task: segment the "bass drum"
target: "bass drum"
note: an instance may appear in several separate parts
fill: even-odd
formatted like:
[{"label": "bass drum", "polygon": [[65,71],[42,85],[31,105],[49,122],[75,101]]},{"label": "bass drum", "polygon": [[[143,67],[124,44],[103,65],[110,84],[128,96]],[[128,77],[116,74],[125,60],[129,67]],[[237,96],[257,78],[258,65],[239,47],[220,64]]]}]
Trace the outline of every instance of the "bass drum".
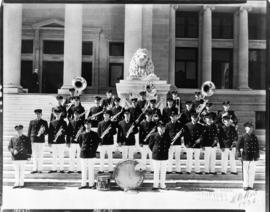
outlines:
[{"label": "bass drum", "polygon": [[133,160],[128,160],[120,162],[116,165],[114,172],[114,176],[116,184],[120,187],[126,191],[128,190],[132,190],[138,188],[143,183],[144,177],[144,173],[145,169],[144,166],[137,161]]}]

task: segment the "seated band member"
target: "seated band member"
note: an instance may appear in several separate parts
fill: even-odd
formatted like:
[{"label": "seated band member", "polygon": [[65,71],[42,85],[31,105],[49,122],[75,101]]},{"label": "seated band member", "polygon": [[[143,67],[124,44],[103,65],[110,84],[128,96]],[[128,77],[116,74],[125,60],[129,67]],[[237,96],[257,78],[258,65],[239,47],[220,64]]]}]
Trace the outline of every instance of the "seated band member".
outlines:
[{"label": "seated band member", "polygon": [[48,134],[48,125],[47,121],[43,120],[42,117],[42,110],[40,109],[35,109],[34,112],[36,115],[36,119],[30,121],[28,129],[28,136],[30,139],[32,146],[33,165],[33,169],[32,174],[36,173],[40,173],[42,172],[43,152],[45,140],[45,135]]},{"label": "seated band member", "polygon": [[204,127],[200,124],[198,122],[198,114],[192,112],[191,117],[191,122],[186,123],[184,130],[184,140],[186,148],[187,156],[187,164],[186,168],[187,174],[190,174],[192,170],[193,152],[194,154],[194,160],[195,164],[194,168],[196,174],[203,174],[200,170],[200,155],[202,144],[202,140],[201,136],[204,130]]},{"label": "seated band member", "polygon": [[140,95],[140,99],[138,101],[138,105],[142,111],[146,106],[147,104],[146,95],[146,91],[142,91],[138,94]]},{"label": "seated band member", "polygon": [[[103,114],[99,112],[103,111],[103,107],[100,105],[101,99],[101,97],[99,96],[95,96],[94,104],[95,105],[91,107],[89,111],[87,119],[93,120],[92,121],[92,128],[97,128],[99,122],[102,121],[103,117]],[[100,115],[97,115],[98,114]]]},{"label": "seated band member", "polygon": [[111,116],[111,110],[106,110],[103,114],[103,116],[104,120],[98,123],[98,135],[101,141],[100,142],[100,169],[99,173],[103,173],[104,171],[104,163],[105,155],[107,152],[108,158],[108,160],[109,172],[113,172],[112,153],[113,152],[114,140],[113,136],[117,133],[116,132],[115,124],[110,120]]},{"label": "seated band member", "polygon": [[236,155],[241,156],[241,160],[243,161],[242,167],[243,165],[243,188],[245,191],[248,190],[253,190],[254,183],[255,179],[256,169],[256,164],[260,156],[258,139],[254,133],[253,124],[250,122],[246,122],[245,124],[244,122],[245,133],[242,135],[237,143],[236,149],[238,154]]},{"label": "seated band member", "polygon": [[[96,158],[96,153],[99,143],[99,137],[97,133],[91,130],[91,125],[92,121],[90,120],[85,120],[85,125],[84,123],[85,128],[85,132],[79,135],[78,140],[78,142],[80,146],[80,153],[81,163],[82,177],[81,186],[78,188],[81,189],[88,188],[93,189],[95,188],[94,181],[94,166]],[[88,182],[88,187],[87,184],[87,180]]]},{"label": "seated band member", "polygon": [[122,120],[123,120],[123,115],[124,111],[123,107],[120,106],[120,100],[122,100],[118,97],[115,97],[114,101],[114,105],[112,109],[112,118],[113,120],[111,121],[115,121],[117,123]]},{"label": "seated band member", "polygon": [[166,124],[166,131],[168,134],[170,138],[170,142],[173,143],[170,147],[169,151],[168,170],[167,168],[168,174],[172,172],[173,157],[175,154],[176,168],[176,173],[181,174],[180,158],[183,147],[182,149],[181,145],[182,147],[181,137],[183,137],[183,132],[182,134],[181,129],[183,129],[183,126],[180,122],[177,121],[177,113],[173,111],[170,116],[171,121]]},{"label": "seated band member", "polygon": [[61,109],[57,107],[54,111],[54,116],[55,114],[56,119],[50,122],[49,126],[48,135],[48,141],[49,145],[52,149],[53,161],[52,168],[53,169],[48,172],[51,173],[57,172],[57,165],[59,162],[60,173],[64,173],[64,154],[66,143],[66,141],[65,136],[66,138],[67,125],[63,118],[61,118]]},{"label": "seated band member", "polygon": [[[80,119],[79,114],[80,111],[79,110],[75,110],[74,113],[74,117],[73,119],[69,121],[69,123],[67,127],[67,143],[69,150],[69,154],[70,164],[68,173],[72,173],[75,171],[75,167],[76,166],[76,170],[79,174],[81,169],[80,163],[80,159],[79,155],[80,151],[80,147],[78,142],[78,138],[81,133],[83,133],[84,129],[84,122]],[[76,161],[77,163],[75,166],[75,163]]]},{"label": "seated band member", "polygon": [[149,148],[150,148],[152,152],[152,156],[154,172],[154,177],[153,190],[156,190],[160,188],[162,189],[166,189],[165,180],[166,182],[166,172],[168,159],[168,155],[170,144],[170,139],[169,135],[165,131],[165,124],[161,122],[159,122],[157,126],[157,132],[151,135],[149,139]]},{"label": "seated band member", "polygon": [[196,112],[193,107],[193,103],[190,101],[186,101],[185,103],[185,107],[186,107],[184,111],[179,119],[179,120],[183,125],[191,121],[191,114]]},{"label": "seated band member", "polygon": [[130,116],[130,112],[129,110],[125,110],[124,115],[124,120],[120,121],[118,125],[117,140],[119,146],[122,146],[122,150],[123,150],[122,154],[122,158],[125,159],[133,159],[134,155],[135,147],[135,135],[138,131],[136,124],[134,124],[131,120]]},{"label": "seated band member", "polygon": [[218,115],[218,124],[221,125],[222,125],[222,117],[227,116],[229,116],[231,124],[232,124],[232,126],[236,127],[237,130],[237,128],[238,120],[236,116],[234,111],[232,110],[230,110],[230,101],[224,101],[222,105],[223,107],[223,111],[221,111]]},{"label": "seated band member", "polygon": [[83,122],[85,119],[85,110],[83,106],[81,104],[80,98],[81,97],[78,96],[74,97],[74,106],[73,104],[67,112],[68,116],[69,121],[70,120],[74,118],[74,111],[77,110],[79,112],[80,118]]},{"label": "seated band member", "polygon": [[31,158],[32,151],[31,147],[31,143],[29,138],[23,134],[23,125],[14,126],[17,133],[17,135],[11,138],[8,147],[9,152],[11,153],[15,171],[15,183],[13,188],[20,188],[24,187],[24,173],[26,161]]},{"label": "seated band member", "polygon": [[146,111],[145,116],[145,120],[142,121],[139,125],[139,142],[141,149],[141,155],[142,163],[146,166],[147,155],[149,155],[150,162],[151,166],[151,171],[153,171],[152,156],[152,152],[149,147],[149,139],[151,135],[157,131],[157,126],[156,128],[155,122],[152,121],[152,112],[150,111]]},{"label": "seated band member", "polygon": [[131,117],[131,121],[133,121],[133,122],[137,120],[139,118],[138,122],[139,122],[144,118],[142,114],[142,111],[138,105],[138,103],[137,98],[133,97],[132,99],[131,97],[131,107],[129,108],[131,116],[130,119]]},{"label": "seated band member", "polygon": [[215,170],[216,162],[216,151],[218,140],[218,130],[213,120],[213,115],[210,113],[205,116],[205,121],[206,123],[204,131],[202,135],[202,140],[203,138],[202,144],[204,150],[205,168],[205,174],[209,174],[209,170],[210,172],[210,174],[216,174]]},{"label": "seated band member", "polygon": [[163,108],[162,117],[162,119],[164,123],[168,123],[170,120],[170,116],[173,110],[176,113],[178,113],[178,109],[174,106],[173,101],[173,99],[171,98],[167,98],[167,107]]},{"label": "seated band member", "polygon": [[222,152],[222,156],[221,160],[222,164],[222,169],[221,171],[223,175],[225,175],[227,171],[228,161],[228,155],[230,158],[230,168],[231,174],[237,174],[237,171],[235,158],[236,148],[236,144],[238,140],[238,135],[236,129],[231,125],[229,116],[224,116],[223,119],[223,123],[224,123],[220,131],[221,136],[220,137],[222,141],[221,149],[222,148],[224,148],[224,151]]},{"label": "seated band member", "polygon": [[57,108],[61,110],[61,118],[64,118],[62,119],[66,118],[67,115],[66,108],[64,105],[64,99],[62,95],[57,95],[56,98],[57,102],[57,106],[52,108],[52,112],[51,114],[50,121],[55,120],[54,111]]},{"label": "seated band member", "polygon": [[108,90],[107,92],[106,90],[106,97],[104,100],[103,98],[102,105],[101,104],[102,108],[109,109],[110,109],[114,106],[114,102],[112,101],[114,101],[112,93],[112,90]]}]

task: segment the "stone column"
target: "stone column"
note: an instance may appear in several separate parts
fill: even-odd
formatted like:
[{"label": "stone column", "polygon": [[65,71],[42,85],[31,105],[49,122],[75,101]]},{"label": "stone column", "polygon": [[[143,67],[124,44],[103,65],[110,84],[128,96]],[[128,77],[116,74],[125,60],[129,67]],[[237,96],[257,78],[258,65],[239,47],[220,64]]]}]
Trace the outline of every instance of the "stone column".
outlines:
[{"label": "stone column", "polygon": [[124,49],[124,79],[126,79],[129,75],[129,66],[131,59],[133,55],[136,51],[137,49],[142,47],[142,32],[143,26],[142,19],[143,7],[142,5],[138,5],[126,4],[125,7],[125,28]]},{"label": "stone column", "polygon": [[3,64],[4,62],[3,70],[4,90],[3,88],[4,93],[15,93],[24,92],[20,84],[21,76],[21,43],[22,37],[21,39],[22,31],[22,4],[4,4],[4,19],[3,28],[4,32],[3,41]]},{"label": "stone column", "polygon": [[244,90],[249,89],[248,84],[248,75],[249,55],[249,47],[248,28],[248,11],[249,9],[245,7],[240,7],[239,10],[239,31],[238,36],[239,34],[238,41],[238,68],[237,88],[241,90]]},{"label": "stone column", "polygon": [[68,89],[72,87],[72,80],[74,77],[81,76],[82,51],[82,5],[78,4],[65,4],[65,19],[64,42],[64,79],[62,88],[57,92],[63,94],[68,93]]},{"label": "stone column", "polygon": [[202,11],[202,37],[202,46],[201,44],[202,52],[202,83],[206,81],[211,80],[212,64],[212,10],[215,8],[205,5],[207,6],[203,6]]},{"label": "stone column", "polygon": [[175,26],[176,12],[177,6],[175,5],[171,5],[170,8],[170,52],[169,50],[170,55],[169,72],[169,80],[170,84],[175,85],[175,53],[176,45],[175,47],[176,36],[175,32],[176,24]]}]

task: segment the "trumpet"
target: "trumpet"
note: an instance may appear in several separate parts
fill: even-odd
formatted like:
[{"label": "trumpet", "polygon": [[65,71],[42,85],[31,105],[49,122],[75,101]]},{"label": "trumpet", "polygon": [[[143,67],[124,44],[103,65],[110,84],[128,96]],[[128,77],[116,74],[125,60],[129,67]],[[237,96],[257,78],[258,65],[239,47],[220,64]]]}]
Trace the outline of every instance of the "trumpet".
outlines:
[{"label": "trumpet", "polygon": [[45,131],[45,127],[42,125],[41,125],[38,132],[37,137],[40,137]]},{"label": "trumpet", "polygon": [[61,127],[60,128],[57,133],[54,140],[52,141],[55,142],[56,142],[60,136],[61,136],[64,129]]},{"label": "trumpet", "polygon": [[110,124],[105,130],[100,137],[102,140],[105,136],[106,135],[107,135],[112,127],[111,126]]}]

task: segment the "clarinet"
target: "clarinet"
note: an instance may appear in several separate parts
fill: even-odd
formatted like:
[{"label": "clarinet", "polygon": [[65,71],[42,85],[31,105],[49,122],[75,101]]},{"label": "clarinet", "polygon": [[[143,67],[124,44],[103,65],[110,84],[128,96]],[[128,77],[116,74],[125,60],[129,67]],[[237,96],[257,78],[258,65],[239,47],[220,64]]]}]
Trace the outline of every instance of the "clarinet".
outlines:
[{"label": "clarinet", "polygon": [[175,136],[172,140],[171,145],[173,145],[178,138],[179,138],[181,134],[184,129],[183,127],[181,130],[177,132]]},{"label": "clarinet", "polygon": [[56,142],[58,139],[62,134],[63,129],[61,126],[57,133],[55,139],[54,138],[53,142]]},{"label": "clarinet", "polygon": [[45,127],[42,125],[41,125],[38,132],[37,137],[40,137],[45,131]]},{"label": "clarinet", "polygon": [[119,112],[113,116],[111,117],[111,121],[115,120],[123,111],[123,107],[120,112]]},{"label": "clarinet", "polygon": [[83,126],[81,127],[80,128],[76,134],[74,141],[78,141],[77,140],[79,136],[82,132],[83,130]]},{"label": "clarinet", "polygon": [[100,137],[102,140],[104,138],[107,133],[108,135],[109,130],[112,128],[111,125],[111,123],[105,130]]},{"label": "clarinet", "polygon": [[153,127],[153,129],[148,133],[144,139],[144,142],[146,142],[151,135],[155,132],[156,128],[157,127]]}]

